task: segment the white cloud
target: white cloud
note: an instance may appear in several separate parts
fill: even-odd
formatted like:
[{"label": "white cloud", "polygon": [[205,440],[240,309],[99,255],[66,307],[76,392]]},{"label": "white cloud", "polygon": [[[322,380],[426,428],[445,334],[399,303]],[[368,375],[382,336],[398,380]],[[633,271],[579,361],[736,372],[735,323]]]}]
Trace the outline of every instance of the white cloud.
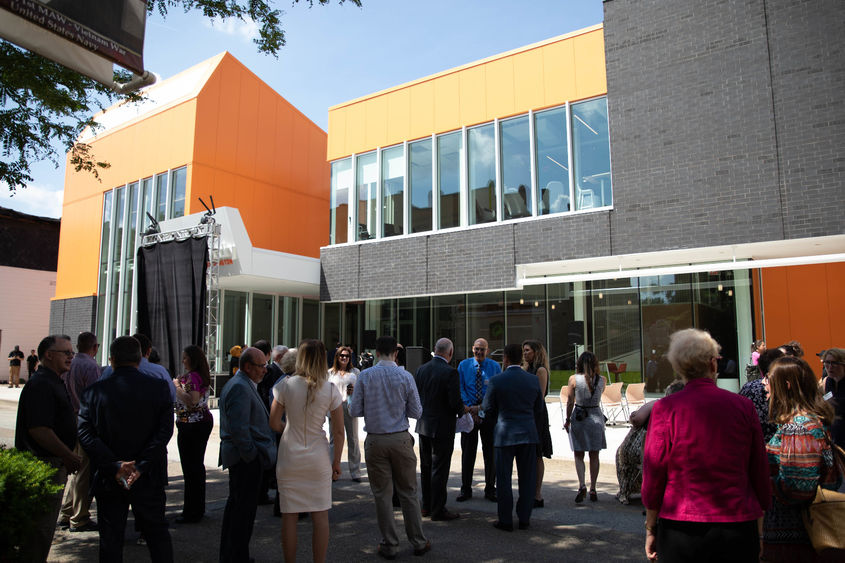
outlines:
[{"label": "white cloud", "polygon": [[54,189],[46,186],[30,185],[26,188],[16,190],[13,196],[5,184],[0,183],[0,206],[12,209],[20,212],[38,216],[60,218],[62,214],[63,189]]},{"label": "white cloud", "polygon": [[247,18],[242,21],[236,18],[229,18],[224,20],[219,18],[209,19],[204,19],[204,24],[210,28],[228,35],[239,37],[245,41],[251,41],[259,36],[259,26],[254,20]]}]

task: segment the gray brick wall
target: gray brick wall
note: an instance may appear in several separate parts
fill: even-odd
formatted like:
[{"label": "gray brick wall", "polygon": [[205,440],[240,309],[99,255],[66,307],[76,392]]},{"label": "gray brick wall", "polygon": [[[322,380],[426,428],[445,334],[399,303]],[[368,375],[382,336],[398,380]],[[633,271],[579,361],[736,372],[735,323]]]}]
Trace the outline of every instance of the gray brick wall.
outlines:
[{"label": "gray brick wall", "polygon": [[96,296],[51,301],[50,322],[50,334],[68,334],[74,342],[79,333],[87,331],[95,332],[96,316]]}]

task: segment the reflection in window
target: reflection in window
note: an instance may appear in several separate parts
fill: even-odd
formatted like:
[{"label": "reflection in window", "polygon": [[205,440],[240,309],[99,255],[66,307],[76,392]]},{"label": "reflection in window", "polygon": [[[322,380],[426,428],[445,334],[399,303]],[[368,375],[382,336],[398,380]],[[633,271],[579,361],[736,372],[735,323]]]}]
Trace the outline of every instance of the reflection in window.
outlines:
[{"label": "reflection in window", "polygon": [[487,340],[489,347],[488,355],[498,362],[502,362],[502,354],[505,342],[505,331],[503,297],[503,292],[489,292],[491,293],[468,294],[467,318],[468,332],[471,345],[476,338],[483,338]]},{"label": "reflection in window", "polygon": [[352,184],[351,158],[331,163],[331,244],[338,244],[348,242],[349,200]]},{"label": "reflection in window", "polygon": [[507,321],[507,336],[508,342],[519,343],[529,339],[539,340],[548,351],[548,343],[544,341],[546,333],[546,289],[544,285],[526,286],[522,291],[506,291]]},{"label": "reflection in window", "polygon": [[488,124],[468,130],[468,162],[469,212],[469,224],[480,224],[496,221],[496,192],[495,169],[495,141],[493,124]]},{"label": "reflection in window", "polygon": [[537,113],[535,118],[536,155],[537,181],[540,196],[538,202],[538,215],[570,211],[570,193],[568,151],[566,120],[566,111],[564,107]]},{"label": "reflection in window", "polygon": [[412,346],[421,346],[431,351],[433,341],[430,332],[430,300],[428,297],[398,299],[398,339],[405,347]]},{"label": "reflection in window", "polygon": [[225,357],[233,346],[237,345],[241,346],[246,343],[245,328],[248,294],[244,292],[225,290],[223,298],[223,316],[220,342],[222,343],[222,352],[221,357]]},{"label": "reflection in window", "polygon": [[118,332],[121,334],[128,334],[131,329],[131,304],[133,291],[134,277],[134,259],[136,248],[136,239],[138,215],[138,196],[139,184],[136,182],[129,185],[128,213],[125,244],[127,245],[124,255],[124,280],[122,300],[122,326]]},{"label": "reflection in window", "polygon": [[463,159],[463,144],[461,132],[454,132],[437,137],[438,159],[438,181],[439,213],[438,228],[442,229],[460,226],[461,163]]},{"label": "reflection in window", "polygon": [[323,321],[322,330],[323,334],[321,339],[330,355],[332,355],[332,351],[336,349],[338,342],[342,344],[340,336],[342,303],[325,303],[323,307]]},{"label": "reflection in window", "polygon": [[320,304],[318,300],[302,299],[302,339],[318,339],[320,334],[319,317]]},{"label": "reflection in window", "polygon": [[298,303],[298,298],[278,296],[278,300],[277,331],[276,342],[291,347],[295,347],[299,339],[297,335],[298,323],[298,314],[299,310]]},{"label": "reflection in window", "polygon": [[610,149],[606,98],[600,98],[593,100],[571,105],[572,119],[574,173],[576,188],[576,209],[585,209],[612,205],[610,165]]},{"label": "reflection in window", "polygon": [[112,247],[111,265],[111,275],[109,313],[106,325],[107,342],[111,342],[117,335],[118,328],[117,323],[118,304],[120,300],[119,288],[121,269],[121,255],[124,239],[126,211],[126,187],[116,188],[114,225],[115,229],[115,235]]},{"label": "reflection in window", "polygon": [[358,207],[357,211],[358,225],[356,240],[366,240],[376,237],[376,215],[378,171],[377,166],[377,156],[375,151],[358,157],[356,169],[357,195]]},{"label": "reflection in window", "polygon": [[167,186],[167,173],[157,174],[155,179],[156,187],[156,192],[155,207],[152,215],[160,222],[166,219]]},{"label": "reflection in window", "polygon": [[255,342],[262,339],[272,342],[273,336],[272,330],[273,328],[273,308],[274,296],[263,294],[253,293],[252,297],[251,322],[251,341]]},{"label": "reflection in window", "polygon": [[[97,311],[97,330],[102,333],[102,329],[105,319],[107,284],[109,257],[109,245],[111,232],[112,218],[112,205],[113,191],[104,192],[102,223],[98,288]],[[106,346],[102,346],[99,361],[102,362],[107,357]]]},{"label": "reflection in window", "polygon": [[530,145],[530,134],[528,117],[525,116],[500,122],[501,161],[503,188],[503,207],[504,219],[510,219],[531,216],[532,212]]},{"label": "reflection in window", "polygon": [[141,235],[149,227],[150,223],[147,213],[154,216],[154,210],[152,206],[153,196],[153,178],[146,178],[141,181],[141,210],[140,227]]},{"label": "reflection in window", "polygon": [[409,144],[409,180],[408,184],[411,207],[410,212],[411,232],[423,232],[432,230],[432,143],[430,138]]},{"label": "reflection in window", "polygon": [[432,332],[437,338],[444,337],[448,338],[454,343],[454,356],[458,361],[469,356],[466,333],[466,316],[465,295],[446,295],[431,297],[432,317],[433,321]]},{"label": "reflection in window", "polygon": [[186,167],[182,167],[171,172],[171,188],[172,194],[169,218],[182,217],[185,213],[186,181],[187,171]]},{"label": "reflection in window", "polygon": [[382,150],[382,207],[383,237],[389,237],[403,234],[404,230],[404,178],[405,174],[404,157],[404,146],[398,146]]}]

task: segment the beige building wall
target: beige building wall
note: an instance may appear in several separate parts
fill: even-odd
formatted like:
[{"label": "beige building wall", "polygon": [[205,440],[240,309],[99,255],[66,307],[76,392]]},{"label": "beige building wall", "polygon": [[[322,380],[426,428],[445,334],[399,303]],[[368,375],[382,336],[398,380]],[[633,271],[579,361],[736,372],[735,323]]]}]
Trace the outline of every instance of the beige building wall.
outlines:
[{"label": "beige building wall", "polygon": [[[9,366],[8,355],[17,344],[27,357],[32,349],[36,349],[41,339],[47,335],[49,329],[50,303],[55,294],[56,284],[56,272],[35,270],[0,266],[0,381],[9,381]],[[21,367],[21,375],[24,379],[27,373],[25,360]],[[76,335],[69,335],[74,341],[74,347]]]}]

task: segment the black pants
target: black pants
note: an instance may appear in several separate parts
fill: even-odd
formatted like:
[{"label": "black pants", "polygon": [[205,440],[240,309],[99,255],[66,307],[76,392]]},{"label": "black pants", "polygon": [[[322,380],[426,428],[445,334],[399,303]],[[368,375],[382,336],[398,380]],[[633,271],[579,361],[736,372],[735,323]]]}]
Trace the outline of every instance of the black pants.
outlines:
[{"label": "black pants", "polygon": [[496,461],[498,485],[498,500],[497,505],[499,522],[506,525],[513,525],[513,507],[512,474],[514,459],[516,462],[518,477],[518,489],[519,493],[516,510],[520,524],[529,524],[534,502],[537,472],[537,444],[519,444],[510,446],[496,447]]},{"label": "black pants", "polygon": [[422,509],[429,512],[433,516],[438,516],[444,511],[446,502],[446,494],[452,454],[454,449],[454,436],[450,434],[449,439],[436,439],[420,435],[420,461]]},{"label": "black pants", "polygon": [[259,490],[263,471],[258,455],[253,461],[247,462],[241,461],[228,468],[229,474],[229,495],[225,506],[221,532],[220,563],[247,563],[249,559],[249,546],[257,510]]},{"label": "black pants", "polygon": [[184,482],[184,500],[182,516],[189,519],[202,517],[205,512],[206,490],[206,469],[204,463],[204,457],[208,441],[213,425],[213,420],[201,421],[203,422],[185,423],[177,423],[178,432],[177,442]]},{"label": "black pants", "polygon": [[165,514],[166,497],[163,484],[154,487],[143,474],[128,491],[116,483],[108,482],[100,485],[96,493],[98,522],[99,526],[99,561],[105,563],[122,562],[125,531],[129,505],[131,504],[137,528],[141,531],[146,542],[152,562],[160,562],[169,563],[173,561],[172,543]]},{"label": "black pants", "polygon": [[705,563],[713,561],[737,563],[743,562],[756,563],[759,559],[759,539],[756,520],[731,523],[713,523],[689,522],[660,519],[657,532],[658,560],[662,563],[682,562]]},{"label": "black pants", "polygon": [[474,426],[473,431],[461,434],[462,464],[462,478],[461,493],[472,494],[472,481],[476,458],[479,434],[481,438],[484,463],[485,483],[485,495],[495,494],[496,488],[495,458],[493,432],[496,421],[485,418],[481,423]]}]

